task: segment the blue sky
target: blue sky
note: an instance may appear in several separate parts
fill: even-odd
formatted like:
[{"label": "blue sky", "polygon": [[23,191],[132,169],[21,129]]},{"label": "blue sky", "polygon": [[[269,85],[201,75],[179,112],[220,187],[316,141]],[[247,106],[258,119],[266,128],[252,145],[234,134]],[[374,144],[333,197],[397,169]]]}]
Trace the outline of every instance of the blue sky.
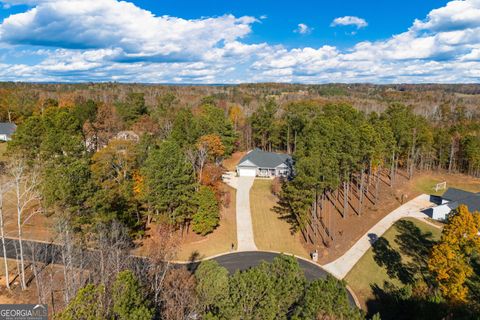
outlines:
[{"label": "blue sky", "polygon": [[[160,15],[168,15],[192,19],[204,16],[219,16],[228,13],[238,16],[248,15],[258,17],[265,15],[267,19],[253,27],[253,33],[248,37],[247,42],[259,42],[264,41],[274,44],[282,44],[288,47],[317,46],[328,44],[343,46],[348,46],[362,40],[376,40],[388,38],[394,34],[405,31],[415,19],[424,17],[433,9],[444,5],[449,1],[439,0],[407,0],[401,1],[375,0],[341,0],[337,1],[323,0],[295,1],[249,0],[238,0],[234,1],[222,0],[190,1],[166,0],[158,1],[144,0],[133,2],[141,7]],[[355,27],[337,28],[331,28],[330,24],[335,18],[345,16],[358,16],[368,21],[369,27],[361,30],[353,37],[347,34],[355,30]],[[302,22],[315,30],[308,35],[302,36],[291,32]]]},{"label": "blue sky", "polygon": [[335,82],[412,83],[435,82],[462,82],[477,83],[480,78],[480,0],[329,1],[215,0],[191,1],[167,0],[155,1],[149,0],[127,1],[105,0],[0,0],[0,80],[11,81],[57,81],[64,82],[105,81],[163,83],[216,83],[271,82],[320,83]]}]

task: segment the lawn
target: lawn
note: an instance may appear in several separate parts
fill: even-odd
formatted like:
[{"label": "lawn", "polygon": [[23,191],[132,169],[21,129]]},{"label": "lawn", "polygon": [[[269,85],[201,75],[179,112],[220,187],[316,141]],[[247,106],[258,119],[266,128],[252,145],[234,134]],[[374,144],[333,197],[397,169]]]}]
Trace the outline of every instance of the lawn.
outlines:
[{"label": "lawn", "polygon": [[373,298],[372,286],[378,285],[381,289],[384,283],[388,281],[393,285],[398,286],[408,281],[412,276],[417,277],[425,266],[426,260],[431,244],[440,238],[441,230],[414,218],[408,218],[397,221],[395,225],[388,229],[382,237],[375,243],[374,248],[370,248],[349,273],[345,279],[357,296],[364,309],[366,306],[366,302]]},{"label": "lawn", "polygon": [[442,195],[446,190],[440,190],[437,192],[435,192],[435,184],[446,181],[447,183],[447,188],[451,187],[461,189],[472,192],[480,192],[480,179],[474,178],[473,177],[460,174],[423,174],[416,178],[415,186],[416,190],[422,193],[434,195]]},{"label": "lawn", "polygon": [[7,156],[6,158],[5,154],[7,150],[7,143],[5,142],[0,142],[0,161],[5,161],[7,160]]},{"label": "lawn", "polygon": [[290,230],[290,226],[286,221],[279,218],[278,214],[272,211],[277,202],[277,198],[271,193],[271,188],[272,180],[266,180],[256,179],[250,192],[250,200],[252,219],[255,241],[257,248],[261,250],[268,250],[289,253],[308,258],[309,255],[307,251],[302,245],[298,234],[292,234]]}]

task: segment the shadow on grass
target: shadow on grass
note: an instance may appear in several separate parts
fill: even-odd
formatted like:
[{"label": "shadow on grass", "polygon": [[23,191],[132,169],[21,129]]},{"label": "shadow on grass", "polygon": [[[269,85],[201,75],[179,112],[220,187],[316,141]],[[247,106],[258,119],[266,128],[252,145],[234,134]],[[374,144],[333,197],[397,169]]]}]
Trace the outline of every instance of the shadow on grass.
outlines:
[{"label": "shadow on grass", "polygon": [[427,261],[432,247],[435,243],[430,232],[423,233],[413,222],[406,220],[401,220],[393,224],[397,232],[395,239],[398,249],[394,249],[386,238],[380,237],[373,244],[373,257],[378,266],[385,268],[388,276],[401,282],[400,287],[386,280],[382,285],[372,283],[371,287],[374,298],[366,302],[369,314],[380,313],[382,319],[442,319],[448,314],[446,307],[432,297],[433,293],[429,292],[428,285],[430,281],[427,266]]}]

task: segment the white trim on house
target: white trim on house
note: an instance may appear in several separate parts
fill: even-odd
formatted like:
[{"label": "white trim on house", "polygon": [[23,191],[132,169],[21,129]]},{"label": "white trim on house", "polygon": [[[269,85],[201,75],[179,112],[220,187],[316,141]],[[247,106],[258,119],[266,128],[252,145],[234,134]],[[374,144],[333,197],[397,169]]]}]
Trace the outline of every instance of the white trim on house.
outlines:
[{"label": "white trim on house", "polygon": [[446,220],[451,211],[456,209],[459,205],[457,202],[449,202],[443,203],[443,200],[441,204],[435,207],[431,208],[431,217],[432,219],[442,221]]}]

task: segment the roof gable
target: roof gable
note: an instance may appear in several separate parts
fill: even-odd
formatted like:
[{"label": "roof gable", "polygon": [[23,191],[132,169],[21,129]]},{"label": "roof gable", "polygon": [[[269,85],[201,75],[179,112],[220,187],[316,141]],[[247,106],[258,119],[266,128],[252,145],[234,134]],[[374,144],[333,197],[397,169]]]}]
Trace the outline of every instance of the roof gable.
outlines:
[{"label": "roof gable", "polygon": [[244,161],[239,163],[238,166],[239,167],[257,167],[257,165],[253,163],[249,160],[248,159]]}]

